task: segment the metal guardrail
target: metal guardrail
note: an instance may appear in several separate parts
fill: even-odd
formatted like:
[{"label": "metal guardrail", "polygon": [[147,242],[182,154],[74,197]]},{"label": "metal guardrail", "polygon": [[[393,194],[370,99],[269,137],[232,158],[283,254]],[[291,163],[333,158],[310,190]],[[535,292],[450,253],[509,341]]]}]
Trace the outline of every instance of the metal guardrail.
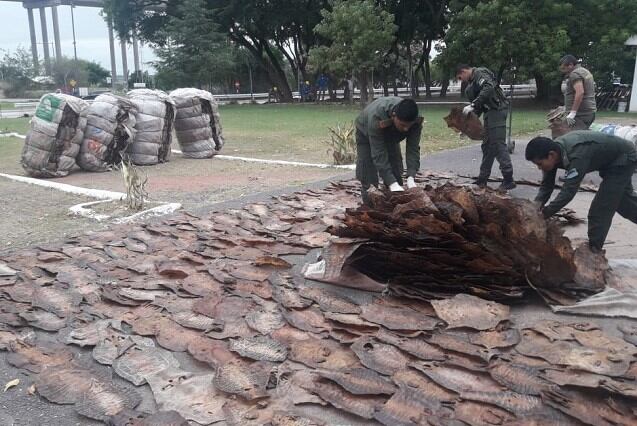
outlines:
[{"label": "metal guardrail", "polygon": [[[223,104],[235,101],[266,100],[273,97],[267,93],[256,93],[252,94],[246,93],[240,93],[238,94],[214,94],[215,99]],[[514,86],[514,99],[526,99],[535,97],[537,92],[535,84],[519,84]],[[38,101],[31,101],[27,102],[16,102],[14,105],[16,110],[29,109],[34,109],[38,106]],[[448,87],[447,92],[448,95],[456,95],[460,94],[460,85],[453,85]],[[397,90],[399,96],[410,96],[411,90],[405,86]],[[432,96],[437,96],[441,91],[441,86],[435,86],[430,88]],[[384,92],[382,88],[374,89],[374,97],[383,96]],[[355,89],[353,95],[354,99],[360,99],[360,89]],[[340,89],[335,91],[337,97],[344,97],[344,90]],[[293,99],[300,100],[300,95],[298,91],[292,92]],[[440,103],[465,103],[464,99],[455,101],[445,101]],[[506,85],[502,88],[508,98],[510,88]],[[419,92],[421,95],[425,93],[425,87],[419,87]],[[90,104],[93,100],[85,100]],[[393,94],[393,90],[390,90],[390,94]]]},{"label": "metal guardrail", "polygon": [[30,108],[28,109],[35,108],[36,108],[38,104],[37,100],[36,102],[22,102],[14,103],[14,108],[17,109],[25,109]]}]

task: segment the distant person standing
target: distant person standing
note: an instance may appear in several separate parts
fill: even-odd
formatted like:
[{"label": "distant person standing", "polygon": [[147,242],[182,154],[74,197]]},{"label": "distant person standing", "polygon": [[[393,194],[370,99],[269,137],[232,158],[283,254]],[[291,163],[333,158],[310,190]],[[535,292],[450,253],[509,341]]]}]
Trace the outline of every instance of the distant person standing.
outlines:
[{"label": "distant person standing", "polygon": [[328,89],[329,79],[326,74],[320,74],[317,81],[318,91],[317,101],[323,101],[325,97],[325,94]]},{"label": "distant person standing", "polygon": [[272,102],[272,99],[275,103],[279,102],[279,95],[277,86],[273,86],[269,92],[268,95],[268,102]]},{"label": "distant person standing", "polygon": [[237,79],[234,84],[236,94],[239,94],[240,92],[240,83]]},{"label": "distant person standing", "polygon": [[579,65],[577,58],[572,55],[566,55],[559,61],[559,70],[564,75],[564,79],[562,83],[562,91],[564,95],[564,108],[567,113],[566,120],[570,130],[587,130],[594,121],[596,112],[595,83],[594,78],[591,72],[585,68]]},{"label": "distant person standing", "polygon": [[309,100],[311,85],[310,87],[309,81],[306,81],[301,83],[300,89],[301,93],[300,94],[301,98],[301,102],[306,102]]}]

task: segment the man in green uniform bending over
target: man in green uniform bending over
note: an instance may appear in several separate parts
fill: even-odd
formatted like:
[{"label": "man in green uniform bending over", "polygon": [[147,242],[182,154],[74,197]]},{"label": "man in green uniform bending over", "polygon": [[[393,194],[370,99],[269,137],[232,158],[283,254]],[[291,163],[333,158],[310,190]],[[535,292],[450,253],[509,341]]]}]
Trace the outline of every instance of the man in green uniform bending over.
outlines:
[{"label": "man in green uniform bending over", "polygon": [[484,113],[483,125],[484,129],[483,142],[481,147],[483,155],[478,178],[474,183],[481,187],[486,187],[490,175],[494,160],[498,160],[503,178],[503,182],[498,189],[503,190],[509,190],[516,187],[513,177],[513,169],[509,153],[506,144],[506,126],[508,103],[492,72],[486,68],[480,67],[476,68],[463,64],[457,67],[456,72],[457,78],[468,84],[464,92],[471,103],[463,108],[464,115],[474,112],[479,116]]},{"label": "man in green uniform bending over", "polygon": [[[588,234],[590,247],[595,251],[601,250],[607,236],[615,212],[637,224],[637,194],[633,192],[632,177],[637,165],[637,153],[634,145],[629,141],[599,132],[580,130],[570,132],[554,140],[544,137],[536,137],[528,143],[525,155],[527,160],[536,164],[543,172],[543,180],[535,201],[541,206],[544,217],[548,218],[557,212],[574,198],[582,180],[587,173],[597,170],[602,180],[599,189],[591,204],[588,215]],[[567,171],[562,189],[552,202],[546,205],[553,191],[558,167]]]},{"label": "man in green uniform bending over", "polygon": [[406,149],[407,177],[406,185],[408,189],[416,186],[414,178],[420,167],[420,139],[422,128],[423,118],[418,116],[418,107],[414,100],[395,97],[381,97],[366,106],[355,121],[356,127],[357,160],[356,169],[356,178],[361,182],[363,203],[368,205],[368,196],[367,191],[371,185],[378,187],[379,183],[379,174],[386,186],[393,192],[403,192],[403,160],[400,148],[400,141],[406,139]]}]

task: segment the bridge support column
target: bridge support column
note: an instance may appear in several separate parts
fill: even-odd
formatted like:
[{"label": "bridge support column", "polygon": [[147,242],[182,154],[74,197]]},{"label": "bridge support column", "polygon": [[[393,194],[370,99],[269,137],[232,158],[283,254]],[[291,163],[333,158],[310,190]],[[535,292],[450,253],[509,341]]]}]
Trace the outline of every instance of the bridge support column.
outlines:
[{"label": "bridge support column", "polygon": [[132,40],[133,50],[134,68],[136,75],[138,74],[140,70],[139,51],[138,41],[135,35],[133,35]]},{"label": "bridge support column", "polygon": [[38,57],[37,42],[35,30],[34,18],[33,13],[33,8],[27,7],[29,27],[32,57],[34,70],[36,75],[39,73],[39,62]]},{"label": "bridge support column", "polygon": [[61,47],[59,25],[57,9],[57,6],[52,6],[51,9],[54,35],[55,51],[55,55],[56,61],[60,60],[62,56]]},{"label": "bridge support column", "polygon": [[115,47],[113,29],[112,23],[110,19],[107,22],[108,29],[109,43],[110,58],[111,66],[111,82],[113,90],[116,86],[117,75],[115,53]]},{"label": "bridge support column", "polygon": [[128,82],[128,72],[127,57],[127,53],[126,40],[122,39],[120,39],[120,43],[122,59],[122,70],[125,83],[124,83],[127,88]]},{"label": "bridge support column", "polygon": [[39,11],[41,26],[42,37],[45,66],[46,75],[51,75],[51,64],[49,50],[48,37],[46,17],[45,7],[40,7]]}]

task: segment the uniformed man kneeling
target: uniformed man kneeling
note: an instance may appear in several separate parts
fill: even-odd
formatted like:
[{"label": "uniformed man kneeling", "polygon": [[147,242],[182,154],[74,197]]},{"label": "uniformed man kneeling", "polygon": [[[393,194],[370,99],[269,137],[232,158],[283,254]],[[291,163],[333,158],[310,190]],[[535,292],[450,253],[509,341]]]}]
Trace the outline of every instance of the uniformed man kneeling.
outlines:
[{"label": "uniformed man kneeling", "polygon": [[[535,200],[541,206],[544,217],[550,217],[571,201],[576,194],[584,176],[589,172],[598,171],[602,181],[589,209],[588,218],[588,234],[590,247],[595,251],[601,250],[606,239],[615,212],[637,224],[637,194],[633,192],[632,177],[637,165],[637,153],[633,143],[615,136],[593,131],[582,130],[571,132],[553,140],[545,137],[536,137],[529,142],[526,149],[526,159],[536,164],[543,172],[542,184]],[[567,171],[562,189],[552,202],[545,206],[553,191],[558,167]]]},{"label": "uniformed man kneeling", "polygon": [[367,190],[372,186],[379,187],[379,174],[386,186],[393,192],[404,191],[403,184],[403,160],[400,148],[400,142],[406,138],[407,188],[412,188],[416,186],[414,178],[420,167],[420,139],[422,128],[423,118],[418,116],[418,107],[414,100],[395,97],[381,97],[369,104],[360,114],[356,120],[356,135],[357,153],[356,178],[361,182],[363,203],[368,204]]}]

